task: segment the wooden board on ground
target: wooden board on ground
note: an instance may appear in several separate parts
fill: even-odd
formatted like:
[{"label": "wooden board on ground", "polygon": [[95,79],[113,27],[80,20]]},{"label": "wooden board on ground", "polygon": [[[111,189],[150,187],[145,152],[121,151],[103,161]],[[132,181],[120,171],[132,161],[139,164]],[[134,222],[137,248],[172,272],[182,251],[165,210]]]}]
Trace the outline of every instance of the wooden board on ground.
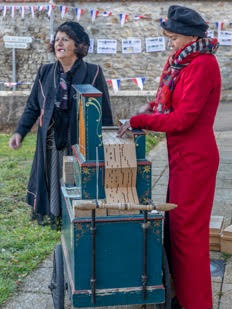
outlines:
[{"label": "wooden board on ground", "polygon": [[222,231],[224,221],[224,217],[222,216],[211,216],[210,223],[210,237],[211,235],[215,236],[220,235]]}]

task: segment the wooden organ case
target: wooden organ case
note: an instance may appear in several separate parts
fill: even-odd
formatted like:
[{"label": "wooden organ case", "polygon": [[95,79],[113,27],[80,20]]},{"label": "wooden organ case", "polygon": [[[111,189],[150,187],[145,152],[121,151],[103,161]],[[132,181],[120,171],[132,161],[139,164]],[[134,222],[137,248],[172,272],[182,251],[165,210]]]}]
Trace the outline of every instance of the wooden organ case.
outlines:
[{"label": "wooden organ case", "polygon": [[145,157],[145,134],[141,131],[133,131],[130,137],[117,138],[117,129],[113,127],[103,128],[102,123],[101,92],[90,85],[74,85],[77,95],[78,143],[73,146],[73,154],[75,186],[70,187],[62,183],[62,236],[61,236],[66,278],[70,285],[70,296],[74,307],[91,307],[159,303],[164,303],[165,289],[162,283],[162,222],[163,216],[159,213],[151,213],[147,211],[155,208],[150,204],[151,194],[151,164]]}]

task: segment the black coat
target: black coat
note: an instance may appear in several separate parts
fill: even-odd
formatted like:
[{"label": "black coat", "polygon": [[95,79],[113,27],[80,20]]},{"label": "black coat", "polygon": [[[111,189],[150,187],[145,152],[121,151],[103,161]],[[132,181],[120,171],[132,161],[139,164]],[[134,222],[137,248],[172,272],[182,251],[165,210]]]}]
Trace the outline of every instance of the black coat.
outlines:
[{"label": "black coat", "polygon": [[[48,128],[51,121],[54,109],[54,104],[56,97],[56,69],[57,63],[42,65],[38,71],[30,96],[27,101],[27,103],[16,130],[23,138],[30,130],[39,117],[39,120],[36,149],[27,190],[27,201],[29,205],[33,206],[36,213],[43,215],[49,215],[50,213],[46,168],[46,163],[47,159],[46,154],[46,141]],[[82,60],[73,77],[73,83],[78,84],[91,84],[103,93],[102,100],[102,125],[107,126],[113,124],[112,115],[107,85],[101,68],[96,65],[87,63]],[[77,122],[75,109],[75,105],[73,103],[71,115],[71,144],[77,144]],[[71,95],[75,95],[75,91],[72,86]]]}]

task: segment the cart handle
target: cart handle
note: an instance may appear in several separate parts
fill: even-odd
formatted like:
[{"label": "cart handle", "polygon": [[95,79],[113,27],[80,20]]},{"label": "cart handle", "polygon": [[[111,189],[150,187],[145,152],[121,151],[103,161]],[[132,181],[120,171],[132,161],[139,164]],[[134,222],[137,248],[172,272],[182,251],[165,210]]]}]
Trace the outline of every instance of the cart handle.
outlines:
[{"label": "cart handle", "polygon": [[172,203],[168,203],[153,205],[152,204],[146,205],[130,203],[107,203],[105,200],[101,201],[100,199],[96,205],[96,201],[92,200],[73,200],[72,203],[73,207],[80,210],[91,210],[99,208],[102,209],[108,209],[129,210],[141,210],[150,211],[154,210],[163,211],[169,211],[177,207],[177,205]]}]

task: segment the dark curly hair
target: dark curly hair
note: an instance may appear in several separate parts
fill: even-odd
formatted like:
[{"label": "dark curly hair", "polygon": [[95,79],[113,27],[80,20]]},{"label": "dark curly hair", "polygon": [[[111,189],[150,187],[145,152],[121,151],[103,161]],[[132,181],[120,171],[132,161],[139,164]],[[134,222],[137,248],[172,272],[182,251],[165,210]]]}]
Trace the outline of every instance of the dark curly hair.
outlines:
[{"label": "dark curly hair", "polygon": [[88,50],[90,45],[90,42],[88,34],[84,31],[84,29],[79,23],[75,22],[65,22],[57,28],[54,38],[53,42],[52,42],[50,47],[51,51],[55,54],[55,39],[58,32],[62,32],[66,33],[67,36],[74,41],[76,47],[75,51],[74,51],[78,58],[79,59],[80,59],[84,57],[88,54]]}]

